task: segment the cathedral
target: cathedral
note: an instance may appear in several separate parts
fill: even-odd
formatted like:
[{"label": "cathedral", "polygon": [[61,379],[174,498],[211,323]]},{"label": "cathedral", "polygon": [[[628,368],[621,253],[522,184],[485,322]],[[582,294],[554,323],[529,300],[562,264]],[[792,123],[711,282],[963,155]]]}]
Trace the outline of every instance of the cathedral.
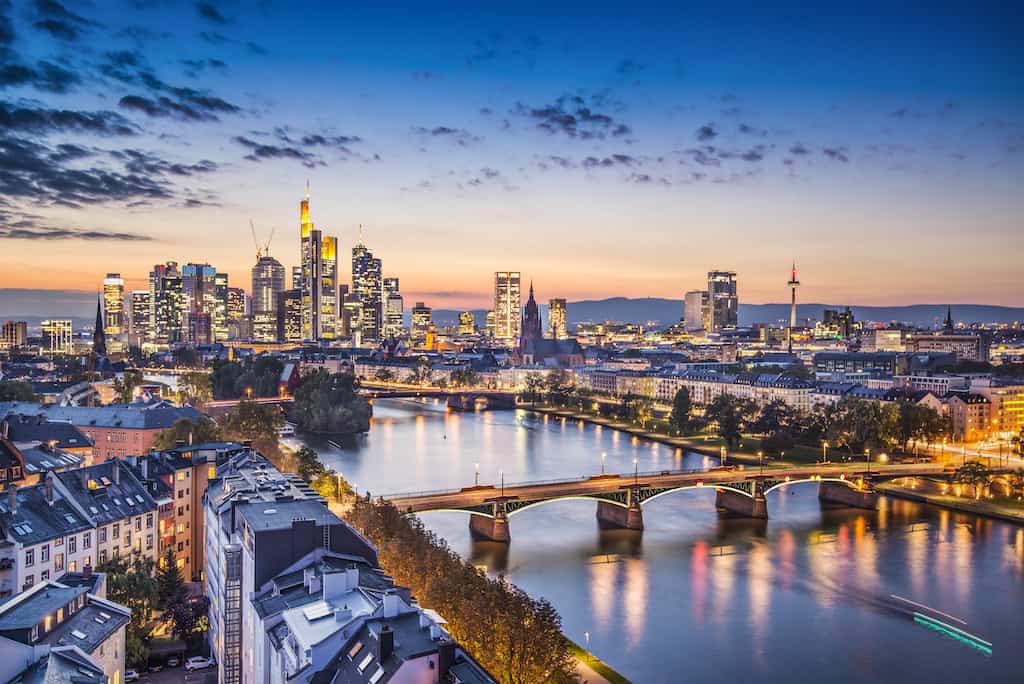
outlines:
[{"label": "cathedral", "polygon": [[517,359],[519,363],[527,365],[538,364],[548,366],[574,366],[583,365],[585,361],[582,349],[575,339],[560,340],[544,338],[542,325],[538,306],[535,300],[533,284],[531,283],[528,300],[524,308]]}]

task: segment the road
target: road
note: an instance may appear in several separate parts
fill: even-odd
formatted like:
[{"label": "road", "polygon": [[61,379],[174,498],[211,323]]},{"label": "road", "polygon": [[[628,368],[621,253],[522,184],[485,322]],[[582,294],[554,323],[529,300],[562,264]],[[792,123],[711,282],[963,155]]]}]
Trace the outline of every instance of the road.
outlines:
[{"label": "road", "polygon": [[212,668],[188,673],[182,666],[176,668],[166,668],[158,672],[142,673],[138,681],[142,684],[217,684],[217,668]]}]

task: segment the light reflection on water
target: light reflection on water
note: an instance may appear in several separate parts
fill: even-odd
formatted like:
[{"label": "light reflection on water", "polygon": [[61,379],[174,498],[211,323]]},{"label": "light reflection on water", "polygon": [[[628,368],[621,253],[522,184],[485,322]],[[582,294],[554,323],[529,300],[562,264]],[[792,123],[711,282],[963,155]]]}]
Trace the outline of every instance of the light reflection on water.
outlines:
[{"label": "light reflection on water", "polygon": [[[511,518],[511,545],[472,542],[464,514],[426,513],[422,519],[467,559],[504,574],[533,595],[548,598],[560,610],[566,633],[580,643],[588,630],[593,651],[637,682],[712,681],[790,681],[869,682],[883,681],[986,682],[1021,681],[1017,642],[1024,626],[1024,529],[896,499],[882,499],[877,512],[821,507],[812,485],[793,485],[769,493],[769,522],[720,517],[714,507],[714,490],[691,490],[661,497],[644,507],[645,531],[598,530],[593,503],[568,500],[530,509]],[[475,464],[480,463],[481,483],[496,482],[501,470],[509,482],[598,474],[604,451],[607,472],[632,473],[634,457],[641,471],[711,466],[714,460],[623,436],[619,432],[522,412],[446,413],[442,404],[377,400],[371,434],[344,442],[341,449],[311,439],[327,463],[375,494],[456,487],[472,484]],[[963,618],[972,630],[995,644],[990,658],[914,623],[892,607],[893,593]]]}]

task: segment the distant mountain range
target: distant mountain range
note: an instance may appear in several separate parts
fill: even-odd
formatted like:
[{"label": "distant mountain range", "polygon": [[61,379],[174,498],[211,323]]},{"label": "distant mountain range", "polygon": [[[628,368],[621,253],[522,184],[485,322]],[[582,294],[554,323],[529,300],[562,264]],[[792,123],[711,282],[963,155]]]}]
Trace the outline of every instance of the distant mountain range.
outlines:
[{"label": "distant mountain range", "polygon": [[[90,327],[93,322],[97,296],[94,292],[0,288],[0,321],[11,319],[28,321],[30,327],[37,327],[44,318],[73,318],[75,329]],[[613,321],[667,325],[682,319],[684,308],[682,300],[663,298],[636,298],[617,297],[599,300],[587,300],[567,303],[569,323]],[[945,319],[946,304],[919,304],[903,306],[851,306],[856,319],[882,322],[899,321],[927,327]],[[1024,320],[1024,308],[970,304],[958,304],[951,307],[956,322],[1010,323]],[[771,323],[788,320],[790,306],[786,303],[768,304],[740,304],[740,324]],[[798,305],[798,319],[821,319],[824,308],[843,309],[844,305],[810,303]],[[460,310],[434,309],[433,316],[438,324],[456,324]],[[484,326],[486,310],[476,308],[473,312],[478,327]],[[546,323],[547,304],[541,304],[540,309]],[[406,310],[406,323],[411,314]]]},{"label": "distant mountain range", "polygon": [[[668,325],[681,319],[684,314],[683,300],[660,298],[634,298],[616,297],[602,300],[588,300],[567,303],[567,315],[570,323],[613,321],[627,323],[641,323],[652,322],[659,325]],[[850,306],[856,319],[880,322],[898,321],[926,327],[942,322],[946,318],[947,309],[945,304],[920,304],[901,306]],[[970,304],[952,305],[953,319],[958,322],[1008,323],[1024,320],[1024,308]],[[740,304],[739,325],[788,321],[791,306],[785,303],[755,304]],[[798,320],[821,319],[825,309],[845,309],[845,305],[809,303],[797,305]],[[440,324],[457,323],[459,311],[440,309],[433,312],[435,322]],[[473,310],[478,326],[483,326],[486,310]],[[541,313],[546,321],[547,305],[540,305]]]}]

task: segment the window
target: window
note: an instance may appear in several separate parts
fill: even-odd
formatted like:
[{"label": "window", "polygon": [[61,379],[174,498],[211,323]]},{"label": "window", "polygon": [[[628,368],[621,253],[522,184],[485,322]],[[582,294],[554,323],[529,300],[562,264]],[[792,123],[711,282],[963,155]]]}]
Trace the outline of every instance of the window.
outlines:
[{"label": "window", "polygon": [[146,519],[146,527],[147,529],[151,529],[153,528],[154,520],[153,514],[149,513],[151,514],[147,514]]},{"label": "window", "polygon": [[91,532],[83,532],[83,549],[87,549],[91,548]]},{"label": "window", "polygon": [[113,537],[117,539],[120,535],[120,524],[115,523],[113,526]]},{"label": "window", "polygon": [[57,537],[54,541],[54,547],[63,546],[64,542],[64,538],[62,537]]},{"label": "window", "polygon": [[142,529],[142,518],[140,517],[136,517],[135,522],[135,531],[141,531]]},{"label": "window", "polygon": [[184,508],[181,506],[179,506],[177,512],[178,517],[183,517],[184,515]]},{"label": "window", "polygon": [[31,641],[34,642],[38,640],[39,632],[38,625],[33,625],[31,632]]},{"label": "window", "polygon": [[178,552],[182,552],[184,548],[184,546],[183,542],[179,542],[177,546],[177,550]]},{"label": "window", "polygon": [[25,566],[30,567],[34,565],[35,552],[34,549],[27,549],[25,552]]},{"label": "window", "polygon": [[29,588],[34,585],[34,575],[30,574],[26,576],[24,587],[25,589]]},{"label": "window", "polygon": [[185,530],[185,525],[182,523],[178,523],[177,528],[177,534],[183,534]]},{"label": "window", "polygon": [[44,563],[49,561],[50,549],[49,544],[45,544],[40,547],[40,562]]},{"label": "window", "polygon": [[185,491],[183,490],[178,490],[177,494],[177,498],[180,499],[184,498]]},{"label": "window", "polygon": [[62,571],[64,568],[64,553],[54,553],[54,571]]},{"label": "window", "polygon": [[214,465],[210,465],[209,467],[208,465],[208,479],[214,479],[216,476],[216,468]]},{"label": "window", "polygon": [[146,537],[146,549],[149,550],[153,548],[153,535],[149,533]]},{"label": "window", "polygon": [[92,565],[92,557],[93,556],[89,555],[84,558],[83,563],[83,567]]},{"label": "window", "polygon": [[69,562],[69,572],[73,572],[71,573],[77,572],[77,561],[73,560]]},{"label": "window", "polygon": [[177,472],[177,480],[180,481],[185,481],[187,473],[185,470],[182,470]]},{"label": "window", "polygon": [[72,554],[77,552],[77,536],[73,536],[68,539],[68,553]]},{"label": "window", "polygon": [[40,573],[40,581],[47,581],[49,578],[50,574],[49,570],[45,570]]},{"label": "window", "polygon": [[101,527],[98,532],[98,543],[103,544],[107,542],[107,531],[105,527]]},{"label": "window", "polygon": [[103,549],[102,551],[101,549],[99,556],[100,564],[106,563],[108,559],[107,549]]},{"label": "window", "polygon": [[130,547],[132,542],[132,533],[130,530],[126,532],[125,543],[125,545]]}]

